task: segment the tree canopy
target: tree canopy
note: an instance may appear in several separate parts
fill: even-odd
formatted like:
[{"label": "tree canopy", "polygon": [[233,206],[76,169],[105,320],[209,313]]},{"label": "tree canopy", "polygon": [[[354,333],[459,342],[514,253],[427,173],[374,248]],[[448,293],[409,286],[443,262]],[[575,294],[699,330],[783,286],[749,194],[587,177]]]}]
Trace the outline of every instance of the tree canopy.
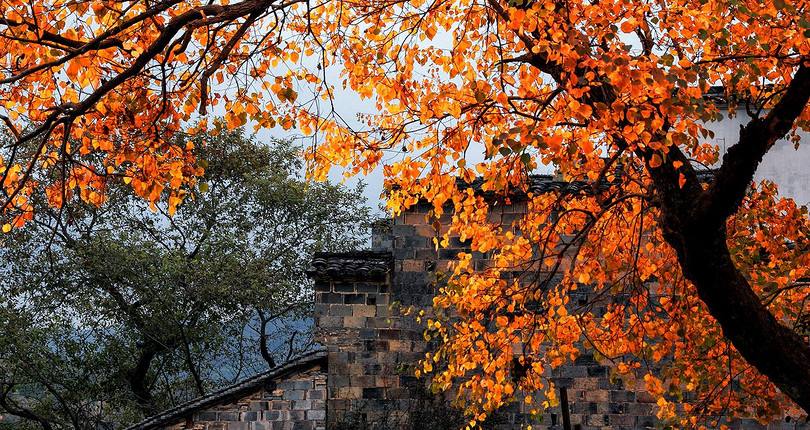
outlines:
[{"label": "tree canopy", "polygon": [[[787,137],[800,144],[796,130],[810,128],[810,3],[804,0],[354,0],[132,1],[0,0],[4,13],[0,25],[0,111],[16,139],[2,149],[5,231],[32,217],[29,194],[43,188],[56,208],[73,195],[93,204],[103,201],[106,179],[122,176],[138,194],[152,200],[167,193],[171,211],[201,172],[189,146],[167,138],[185,122],[223,108],[229,126],[294,127],[313,137],[309,155],[312,176],[322,180],[334,165],[358,174],[383,165],[390,209],[397,212],[422,199],[432,202],[435,216],[452,209],[452,234],[471,241],[472,250],[491,254],[497,264],[481,272],[462,255],[435,306],[459,314],[459,322],[429,322],[442,344],[423,369],[436,368],[435,383],[451,390],[457,380],[469,413],[477,417],[512,399],[519,388],[555,399],[545,372],[574,358],[583,348],[598,350],[625,374],[643,373],[647,389],[658,398],[661,418],[676,420],[674,402],[687,405],[682,424],[696,424],[699,417],[725,413],[773,417],[810,409],[810,347],[804,334],[810,303],[804,278],[808,269],[808,211],[778,197],[773,184],[750,184],[764,153]],[[526,185],[527,174],[542,165],[553,165],[565,180],[590,182],[592,191],[529,195],[529,213],[516,225],[500,225],[487,217],[490,206],[463,184],[481,175],[484,189],[505,195]],[[727,114],[743,115],[747,121],[710,180],[701,180],[696,170],[700,165],[717,165],[719,154],[704,125]],[[344,88],[372,101],[377,109],[349,123],[334,95]],[[571,306],[568,293],[586,283],[609,301],[607,314],[597,317],[588,306]],[[509,282],[502,274],[515,269],[536,275]],[[564,269],[561,282],[544,282],[552,269]],[[38,142],[32,150],[19,149],[32,140]]]},{"label": "tree canopy", "polygon": [[2,236],[0,294],[0,414],[8,416],[11,428],[80,429],[119,428],[279,364],[311,347],[312,287],[304,272],[314,251],[346,251],[365,244],[370,217],[360,188],[351,189],[326,183],[309,184],[302,180],[303,168],[299,149],[286,140],[263,144],[243,136],[241,130],[221,131],[218,135],[194,135],[195,154],[206,160],[206,170],[173,215],[169,217],[167,196],[151,203],[134,195],[129,185],[110,183],[103,205],[71,203],[59,209],[48,206],[43,192],[34,195],[35,214],[31,222]]}]

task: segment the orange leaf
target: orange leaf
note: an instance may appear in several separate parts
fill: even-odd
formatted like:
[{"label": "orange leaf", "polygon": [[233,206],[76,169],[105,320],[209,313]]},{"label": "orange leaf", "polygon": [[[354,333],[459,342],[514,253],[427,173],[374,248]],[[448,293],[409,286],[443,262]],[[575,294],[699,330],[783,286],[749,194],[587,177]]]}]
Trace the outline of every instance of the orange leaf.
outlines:
[{"label": "orange leaf", "polygon": [[660,155],[658,154],[654,154],[649,161],[649,167],[652,168],[657,168],[661,166],[662,164],[662,159]]}]

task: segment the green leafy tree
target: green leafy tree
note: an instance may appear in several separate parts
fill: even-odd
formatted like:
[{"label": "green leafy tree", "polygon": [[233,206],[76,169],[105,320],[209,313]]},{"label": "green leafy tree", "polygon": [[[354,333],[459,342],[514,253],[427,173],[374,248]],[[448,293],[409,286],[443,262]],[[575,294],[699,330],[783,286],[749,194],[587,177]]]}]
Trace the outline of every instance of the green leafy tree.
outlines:
[{"label": "green leafy tree", "polygon": [[302,164],[295,146],[284,140],[262,145],[236,131],[216,134],[178,137],[178,144],[192,142],[206,173],[195,188],[191,188],[173,216],[169,215],[168,195],[154,206],[131,193],[130,187],[110,185],[108,201],[99,207],[73,202],[50,210],[40,195],[40,209],[32,223],[3,237],[0,293],[0,414],[13,428],[92,429],[126,424],[282,361],[310,346],[307,319],[311,304],[311,287],[303,273],[314,251],[339,251],[364,245],[369,218],[360,187],[351,189],[326,183],[310,184],[301,179]]}]

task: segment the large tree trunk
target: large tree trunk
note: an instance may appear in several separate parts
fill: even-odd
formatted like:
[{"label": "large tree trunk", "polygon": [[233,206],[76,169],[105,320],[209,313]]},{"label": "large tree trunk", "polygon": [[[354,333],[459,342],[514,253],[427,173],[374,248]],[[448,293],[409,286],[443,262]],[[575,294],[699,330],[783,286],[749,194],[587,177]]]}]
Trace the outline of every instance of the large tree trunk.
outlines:
[{"label": "large tree trunk", "polygon": [[810,346],[797,334],[779,322],[762,303],[747,281],[734,264],[727,245],[725,224],[718,226],[692,226],[674,230],[664,223],[665,238],[675,248],[685,276],[695,285],[700,298],[707,306],[711,314],[721,326],[724,334],[745,359],[806,411],[810,411]]},{"label": "large tree trunk", "polygon": [[[765,117],[755,119],[741,129],[739,141],[728,151],[718,172],[708,189],[704,191],[686,156],[676,147],[671,148],[669,156],[685,165],[687,181],[682,188],[678,181],[679,171],[668,162],[656,169],[648,165],[661,205],[661,225],[666,240],[676,251],[685,276],[695,285],[700,298],[723,329],[724,334],[745,359],[802,408],[810,414],[810,345],[800,336],[778,321],[757,296],[748,281],[734,264],[728,249],[726,223],[728,218],[737,212],[762,158],[775,143],[787,134],[810,100],[810,67],[800,66],[781,99]],[[649,153],[641,155],[650,162]]]},{"label": "large tree trunk", "polygon": [[156,412],[150,387],[147,379],[153,362],[159,353],[166,350],[166,348],[148,339],[141,348],[139,347],[139,355],[133,368],[128,371],[126,376],[131,391],[134,395],[139,408],[147,416]]}]

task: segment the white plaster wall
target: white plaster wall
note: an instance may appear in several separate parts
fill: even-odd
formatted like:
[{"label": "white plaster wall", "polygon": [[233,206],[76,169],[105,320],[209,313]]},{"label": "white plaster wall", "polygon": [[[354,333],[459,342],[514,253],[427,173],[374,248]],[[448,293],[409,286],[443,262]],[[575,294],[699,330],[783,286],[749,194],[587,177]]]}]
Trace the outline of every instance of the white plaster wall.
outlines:
[{"label": "white plaster wall", "polygon": [[[801,145],[796,150],[792,143],[785,140],[780,141],[767,153],[759,167],[755,178],[756,182],[765,179],[774,181],[779,187],[780,194],[786,197],[791,197],[799,204],[810,205],[810,133],[801,133]],[[744,111],[739,111],[734,118],[726,118],[721,122],[710,123],[708,128],[715,132],[714,143],[720,147],[721,153],[738,141],[740,126],[745,124],[750,120]]]}]

